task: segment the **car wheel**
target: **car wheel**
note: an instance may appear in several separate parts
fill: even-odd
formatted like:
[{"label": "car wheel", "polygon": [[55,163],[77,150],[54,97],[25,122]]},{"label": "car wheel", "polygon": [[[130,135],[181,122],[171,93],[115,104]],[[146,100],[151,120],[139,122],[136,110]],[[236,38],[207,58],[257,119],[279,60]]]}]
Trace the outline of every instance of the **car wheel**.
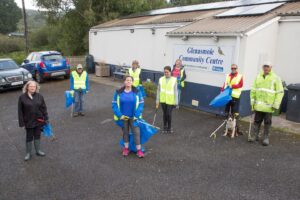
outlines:
[{"label": "car wheel", "polygon": [[42,83],[44,80],[42,76],[41,76],[39,72],[36,71],[35,74],[35,79],[38,83]]},{"label": "car wheel", "polygon": [[65,79],[69,79],[70,77],[70,75],[65,75],[64,77]]}]

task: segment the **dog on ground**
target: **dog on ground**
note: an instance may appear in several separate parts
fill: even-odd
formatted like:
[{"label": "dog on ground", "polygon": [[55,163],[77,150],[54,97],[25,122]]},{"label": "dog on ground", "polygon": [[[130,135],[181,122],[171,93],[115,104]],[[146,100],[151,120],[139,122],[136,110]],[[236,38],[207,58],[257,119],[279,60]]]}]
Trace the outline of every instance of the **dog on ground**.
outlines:
[{"label": "dog on ground", "polygon": [[234,115],[230,114],[227,119],[226,122],[225,132],[223,136],[231,136],[229,137],[233,138],[238,136],[237,121],[236,117]]}]

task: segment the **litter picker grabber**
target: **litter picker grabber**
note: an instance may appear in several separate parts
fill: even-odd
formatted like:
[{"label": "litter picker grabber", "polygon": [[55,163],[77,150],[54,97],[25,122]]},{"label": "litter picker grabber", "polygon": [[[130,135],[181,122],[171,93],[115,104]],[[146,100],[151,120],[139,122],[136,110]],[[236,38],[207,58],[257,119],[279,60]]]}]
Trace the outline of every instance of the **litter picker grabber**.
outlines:
[{"label": "litter picker grabber", "polygon": [[213,137],[213,139],[216,139],[217,134],[216,136],[216,134],[219,129],[221,129],[221,127],[225,125],[227,122],[227,120],[224,120],[224,121],[215,131],[211,133],[210,137]]},{"label": "litter picker grabber", "polygon": [[248,138],[248,141],[252,141],[251,135],[251,131],[253,119],[253,113],[251,113],[251,116],[249,124]]},{"label": "litter picker grabber", "polygon": [[154,126],[155,124],[157,114],[158,110],[156,107],[155,112],[153,119],[152,125]]}]

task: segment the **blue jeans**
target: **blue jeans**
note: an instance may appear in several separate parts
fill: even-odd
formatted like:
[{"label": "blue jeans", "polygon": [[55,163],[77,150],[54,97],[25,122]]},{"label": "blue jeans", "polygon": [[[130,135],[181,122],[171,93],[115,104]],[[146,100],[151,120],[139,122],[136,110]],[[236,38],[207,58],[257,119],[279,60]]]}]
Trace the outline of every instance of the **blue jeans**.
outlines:
[{"label": "blue jeans", "polygon": [[85,93],[76,91],[74,93],[74,103],[75,101],[74,105],[75,103],[74,109],[74,113],[83,112],[84,95],[84,94]]},{"label": "blue jeans", "polygon": [[181,86],[179,87],[178,88],[178,106],[180,104],[181,96],[181,88],[182,90]]}]

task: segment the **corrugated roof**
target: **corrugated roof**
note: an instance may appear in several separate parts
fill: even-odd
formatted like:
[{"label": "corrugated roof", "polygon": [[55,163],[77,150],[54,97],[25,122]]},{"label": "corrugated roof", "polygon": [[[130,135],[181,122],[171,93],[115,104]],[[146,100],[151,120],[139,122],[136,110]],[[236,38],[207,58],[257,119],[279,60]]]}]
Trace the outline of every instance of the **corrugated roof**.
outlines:
[{"label": "corrugated roof", "polygon": [[243,33],[248,31],[258,26],[275,17],[280,13],[300,12],[300,2],[295,2],[293,3],[288,3],[277,9],[271,12],[264,15],[254,16],[233,17],[223,18],[209,17],[205,19],[194,22],[181,28],[175,30],[168,33],[168,35],[194,34],[195,35],[200,34],[217,33],[221,33],[225,34],[230,33]]},{"label": "corrugated roof", "polygon": [[138,25],[171,23],[190,22],[189,24],[185,26],[175,30],[168,33],[168,35],[189,34],[196,34],[219,33],[241,33],[246,32],[254,28],[279,15],[300,15],[300,2],[291,2],[284,5],[264,15],[235,17],[219,18],[213,16],[223,12],[229,9],[221,9],[201,11],[186,12],[182,13],[138,17],[134,18],[118,19],[107,22],[91,28],[94,29],[98,29],[114,27],[131,26]]},{"label": "corrugated roof", "polygon": [[206,18],[225,11],[224,9],[222,10],[198,11],[192,12],[173,14],[162,15],[152,16],[147,16],[134,18],[120,19],[115,20],[104,23],[97,26],[92,27],[92,29],[106,28],[110,27],[129,26],[139,25],[152,24],[176,23],[185,22],[191,22]]}]

